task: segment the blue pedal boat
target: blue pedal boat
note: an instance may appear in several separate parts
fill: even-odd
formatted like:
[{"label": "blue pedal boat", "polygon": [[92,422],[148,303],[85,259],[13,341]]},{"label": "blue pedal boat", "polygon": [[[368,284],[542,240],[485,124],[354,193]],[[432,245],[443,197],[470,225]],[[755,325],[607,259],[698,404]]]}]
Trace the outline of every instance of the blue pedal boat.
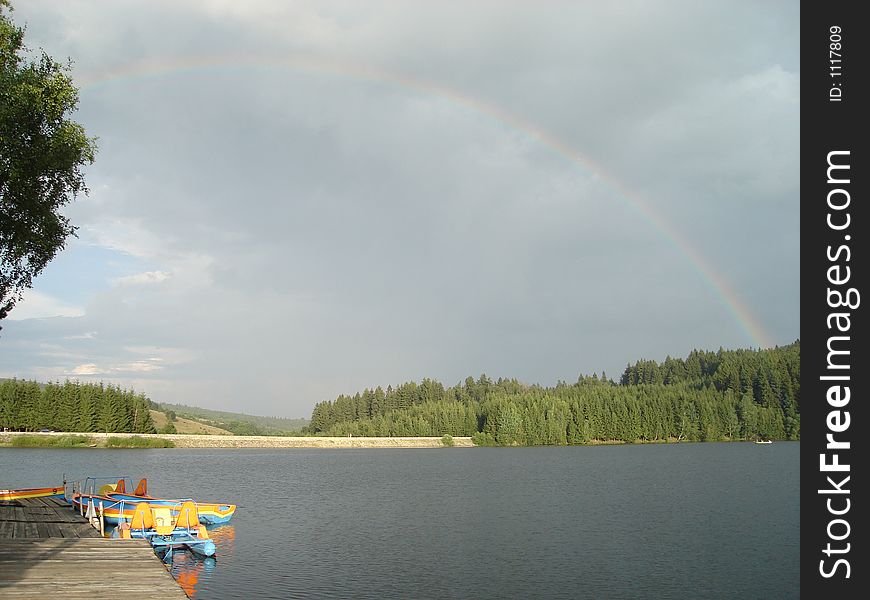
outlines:
[{"label": "blue pedal boat", "polygon": [[196,506],[191,500],[183,503],[177,515],[173,516],[168,507],[152,507],[147,501],[136,504],[131,523],[123,523],[113,531],[112,537],[125,539],[134,538],[146,539],[158,553],[171,557],[173,550],[185,548],[201,556],[208,557],[214,556],[216,549],[214,542],[209,538],[206,528],[198,519]]}]

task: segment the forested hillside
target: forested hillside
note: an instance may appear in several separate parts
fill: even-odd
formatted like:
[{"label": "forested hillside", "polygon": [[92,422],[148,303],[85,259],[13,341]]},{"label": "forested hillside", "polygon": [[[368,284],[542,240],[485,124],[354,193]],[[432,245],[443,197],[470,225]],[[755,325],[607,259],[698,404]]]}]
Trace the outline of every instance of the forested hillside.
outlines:
[{"label": "forested hillside", "polygon": [[149,400],[143,395],[109,385],[73,382],[40,384],[33,381],[7,379],[0,381],[0,430],[7,429],[15,431],[37,431],[41,429],[78,432],[117,432],[154,433],[155,429],[149,411]]},{"label": "forested hillside", "polygon": [[545,444],[578,444],[617,441],[629,442],[734,440],[741,439],[800,439],[800,342],[789,345],[766,350],[692,351],[686,359],[667,358],[661,363],[647,359],[627,366],[618,383],[599,375],[581,376],[574,385],[560,382],[555,386],[525,385],[514,379],[491,380],[484,375],[449,387],[430,379],[343,396],[315,405],[308,431],[324,435],[396,436],[438,436],[446,434],[475,437],[481,443],[538,445]]}]

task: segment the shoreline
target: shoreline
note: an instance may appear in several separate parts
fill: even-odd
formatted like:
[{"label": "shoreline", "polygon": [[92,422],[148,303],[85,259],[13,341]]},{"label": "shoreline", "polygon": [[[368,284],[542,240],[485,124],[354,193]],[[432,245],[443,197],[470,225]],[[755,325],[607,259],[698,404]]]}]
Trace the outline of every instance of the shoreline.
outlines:
[{"label": "shoreline", "polygon": [[[158,442],[167,441],[172,443],[167,447],[182,448],[334,448],[338,449],[385,448],[445,448],[441,437],[344,437],[310,436],[287,437],[283,436],[239,436],[188,434],[83,433],[72,432],[0,432],[0,448],[20,447],[25,448],[133,448],[138,449],[161,448]],[[22,436],[33,438],[86,437],[88,442],[72,445],[62,444],[54,445],[50,443],[14,446],[12,440]],[[579,446],[646,445],[707,443],[700,441],[668,439],[667,440],[645,441],[640,440],[630,443],[620,440],[595,440]],[[155,442],[151,446],[144,444],[107,446],[108,438],[127,440],[134,438]],[[458,436],[453,438],[452,447],[475,448],[471,437]],[[723,443],[753,443],[752,440],[710,440]],[[518,446],[492,446],[497,447],[522,447]],[[781,442],[800,440],[775,440]]]},{"label": "shoreline", "polygon": [[[0,447],[12,447],[12,438],[22,436],[42,436],[49,437],[72,436],[83,436],[89,438],[99,448],[105,448],[106,438],[131,437],[171,441],[175,448],[445,448],[441,437],[332,437],[316,436],[295,437],[273,436],[228,436],[189,434],[143,434],[121,433],[35,432],[1,432],[0,437]],[[453,447],[474,447],[470,437],[453,437]]]}]

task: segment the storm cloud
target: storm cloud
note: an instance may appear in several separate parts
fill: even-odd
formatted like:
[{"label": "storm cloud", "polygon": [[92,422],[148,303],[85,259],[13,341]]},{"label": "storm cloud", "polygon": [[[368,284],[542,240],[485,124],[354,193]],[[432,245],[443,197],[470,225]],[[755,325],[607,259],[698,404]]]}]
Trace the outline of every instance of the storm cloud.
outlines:
[{"label": "storm cloud", "polygon": [[29,0],[15,5],[15,22],[27,25],[27,45],[74,61],[73,78],[81,88],[78,119],[99,141],[99,155],[86,176],[91,191],[67,209],[80,233],[5,322],[0,343],[0,376],[114,381],[141,390],[155,400],[286,416],[308,416],[315,402],[364,388],[433,376],[449,384],[480,373],[548,384],[603,370],[615,378],[629,360],[685,355],[690,349],[788,344],[799,336],[799,5],[795,2],[476,3],[223,1],[143,2]]}]

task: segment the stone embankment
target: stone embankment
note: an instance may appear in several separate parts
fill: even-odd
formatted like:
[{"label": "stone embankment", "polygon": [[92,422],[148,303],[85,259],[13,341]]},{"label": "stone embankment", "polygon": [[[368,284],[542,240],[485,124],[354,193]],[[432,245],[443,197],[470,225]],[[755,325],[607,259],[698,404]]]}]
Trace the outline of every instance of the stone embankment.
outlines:
[{"label": "stone embankment", "polygon": [[[171,435],[166,437],[174,442],[177,447],[305,447],[328,448],[423,448],[444,447],[441,437],[292,437],[270,436],[216,436],[194,435]],[[453,438],[454,446],[473,447],[470,437]]]},{"label": "stone embankment", "polygon": [[[171,440],[178,448],[357,448],[443,448],[442,437],[294,437],[272,436],[232,436],[177,434],[148,434],[64,433],[34,433],[0,432],[0,443],[11,443],[12,437],[19,435],[40,436],[83,435],[91,438],[101,447],[106,437],[126,437],[132,435],[148,438],[159,438]],[[457,447],[472,447],[471,437],[453,437],[453,444]]]}]

